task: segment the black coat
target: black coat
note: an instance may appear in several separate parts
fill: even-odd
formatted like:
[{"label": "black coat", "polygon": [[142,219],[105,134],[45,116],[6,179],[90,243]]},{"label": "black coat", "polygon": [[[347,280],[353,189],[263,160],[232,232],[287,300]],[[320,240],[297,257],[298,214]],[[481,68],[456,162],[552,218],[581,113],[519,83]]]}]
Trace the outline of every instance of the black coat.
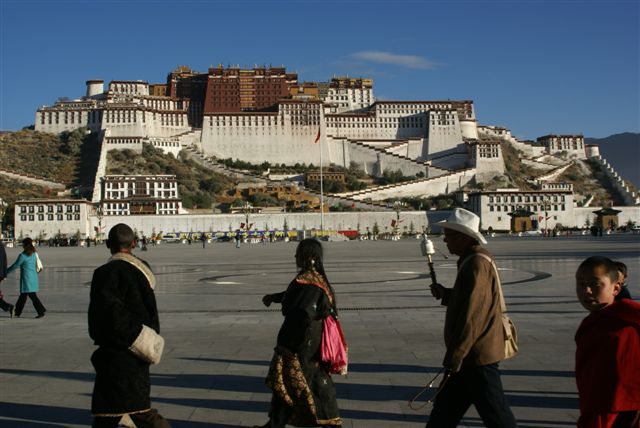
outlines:
[{"label": "black coat", "polygon": [[92,414],[97,415],[119,415],[147,410],[150,406],[150,394],[149,363],[138,358],[128,349],[140,333],[144,324],[159,333],[159,320],[154,292],[147,279],[141,271],[125,261],[115,260],[107,263],[94,271],[91,287],[88,317],[89,334],[99,348],[93,353],[91,360],[96,371],[96,378],[92,400]]},{"label": "black coat", "polygon": [[[289,285],[286,291],[272,296],[275,302],[281,302],[284,319],[277,338],[276,359],[282,348],[294,355],[298,362],[308,391],[311,393],[315,415],[308,409],[309,403],[303,398],[295,401],[293,413],[287,423],[291,425],[301,426],[339,425],[341,421],[337,404],[335,387],[328,371],[328,365],[320,361],[320,351],[323,329],[323,320],[329,316],[337,315],[334,292],[331,286],[317,273],[306,272],[299,275]],[[274,389],[274,393],[277,397],[282,393],[270,379],[280,376],[289,377],[294,371],[288,366],[281,375],[270,372],[266,384]],[[278,411],[273,406],[280,405],[281,401],[273,400],[271,413]],[[303,382],[299,377],[297,382]]]},{"label": "black coat", "polygon": [[7,275],[7,271],[8,265],[6,252],[4,246],[4,245],[1,241],[0,244],[0,279],[4,279]]}]

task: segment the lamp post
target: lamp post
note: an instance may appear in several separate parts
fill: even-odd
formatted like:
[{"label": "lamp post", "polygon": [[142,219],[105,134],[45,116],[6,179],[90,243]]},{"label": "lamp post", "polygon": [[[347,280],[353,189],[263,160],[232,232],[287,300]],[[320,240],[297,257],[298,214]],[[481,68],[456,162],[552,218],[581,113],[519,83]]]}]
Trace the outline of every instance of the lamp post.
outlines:
[{"label": "lamp post", "polygon": [[96,236],[96,240],[101,243],[102,237],[101,235],[102,231],[102,225],[103,211],[102,206],[103,205],[99,204],[96,209],[96,216],[98,220],[98,230]]},{"label": "lamp post", "polygon": [[4,200],[0,198],[0,237],[3,237],[4,225],[4,217],[6,209],[8,205]]},{"label": "lamp post", "polygon": [[396,200],[393,205],[393,208],[396,213],[396,222],[394,228],[394,237],[395,239],[399,239],[399,231],[400,217],[400,213],[402,209],[405,205],[404,202],[400,201],[401,200]]},{"label": "lamp post", "polygon": [[242,208],[242,210],[245,215],[245,231],[248,238],[249,226],[249,219],[252,208],[252,205],[247,201],[246,201]]},{"label": "lamp post", "polygon": [[545,231],[543,235],[548,237],[548,209],[550,209],[550,197],[549,195],[545,195],[544,202],[545,223]]}]

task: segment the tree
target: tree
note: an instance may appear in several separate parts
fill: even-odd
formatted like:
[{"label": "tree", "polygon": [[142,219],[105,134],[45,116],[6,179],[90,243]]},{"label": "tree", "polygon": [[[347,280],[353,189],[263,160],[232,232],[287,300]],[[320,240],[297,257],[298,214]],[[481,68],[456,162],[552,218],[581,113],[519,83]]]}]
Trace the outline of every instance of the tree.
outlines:
[{"label": "tree", "polygon": [[377,222],[374,222],[373,228],[372,231],[373,235],[376,236],[379,234],[380,230],[379,226]]},{"label": "tree", "polygon": [[254,206],[265,207],[270,206],[274,206],[278,205],[278,200],[268,194],[261,192],[257,192],[256,194],[249,196],[249,200]]}]

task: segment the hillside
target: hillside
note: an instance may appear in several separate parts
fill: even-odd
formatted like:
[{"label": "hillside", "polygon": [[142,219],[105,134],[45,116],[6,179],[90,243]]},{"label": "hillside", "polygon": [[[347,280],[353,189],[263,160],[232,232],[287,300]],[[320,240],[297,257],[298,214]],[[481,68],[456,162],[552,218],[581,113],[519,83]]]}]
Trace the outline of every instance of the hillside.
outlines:
[{"label": "hillside", "polygon": [[131,150],[112,150],[108,152],[106,173],[117,175],[126,174],[177,175],[179,193],[185,208],[208,208],[227,192],[235,187],[235,183],[225,175],[213,172],[182,156],[176,158],[171,154],[166,154],[150,145],[144,144],[141,155]]},{"label": "hillside", "polygon": [[[99,148],[96,135],[86,134],[84,129],[77,130],[56,135],[29,130],[23,130],[15,132],[8,132],[0,134],[0,168],[10,172],[34,175],[52,181],[64,184],[68,187],[74,187],[79,186],[85,189],[92,188],[99,155]],[[4,197],[1,192],[0,197]]]},{"label": "hillside", "polygon": [[585,144],[598,144],[601,155],[607,160],[624,179],[632,182],[635,186],[640,188],[640,169],[638,166],[640,162],[640,133],[621,133],[598,139],[594,138],[585,138]]}]

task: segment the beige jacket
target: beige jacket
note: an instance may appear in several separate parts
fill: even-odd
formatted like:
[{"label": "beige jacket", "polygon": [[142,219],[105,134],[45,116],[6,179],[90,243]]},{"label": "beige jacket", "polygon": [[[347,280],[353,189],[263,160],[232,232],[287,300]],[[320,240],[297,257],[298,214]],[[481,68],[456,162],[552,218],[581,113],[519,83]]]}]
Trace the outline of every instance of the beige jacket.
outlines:
[{"label": "beige jacket", "polygon": [[[466,366],[480,366],[494,363],[504,359],[504,335],[502,321],[502,314],[498,287],[500,283],[490,262],[482,257],[473,256],[474,254],[483,253],[490,256],[487,250],[478,245],[471,248],[469,252],[458,259],[458,272],[453,289],[446,289],[442,304],[447,306],[444,334],[447,351],[443,362],[443,366],[455,372]],[[462,265],[467,257],[471,258]]]}]

